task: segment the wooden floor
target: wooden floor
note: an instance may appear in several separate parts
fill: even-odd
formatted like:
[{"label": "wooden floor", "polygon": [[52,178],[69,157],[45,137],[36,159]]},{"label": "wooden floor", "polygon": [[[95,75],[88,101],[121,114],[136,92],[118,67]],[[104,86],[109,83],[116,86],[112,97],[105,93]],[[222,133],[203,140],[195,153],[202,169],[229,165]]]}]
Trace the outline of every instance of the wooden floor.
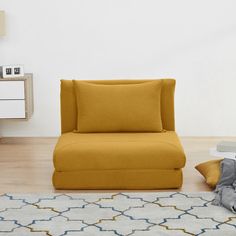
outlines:
[{"label": "wooden floor", "polygon": [[[51,182],[51,177],[53,170],[52,157],[53,153],[53,149],[57,140],[56,138],[2,138],[0,142],[0,193],[8,192],[9,193],[15,192],[28,193],[41,192],[45,193],[58,192],[65,192],[65,191],[55,191]],[[236,138],[217,138],[183,137],[181,140],[184,147],[187,159],[186,167],[184,169],[184,180],[183,187],[179,190],[191,192],[196,191],[210,191],[211,189],[207,187],[203,179],[200,175],[194,168],[195,164],[208,160],[216,158],[209,156],[208,152],[209,148],[214,146],[218,142],[223,139],[236,141]],[[66,191],[71,192],[73,191]]]}]

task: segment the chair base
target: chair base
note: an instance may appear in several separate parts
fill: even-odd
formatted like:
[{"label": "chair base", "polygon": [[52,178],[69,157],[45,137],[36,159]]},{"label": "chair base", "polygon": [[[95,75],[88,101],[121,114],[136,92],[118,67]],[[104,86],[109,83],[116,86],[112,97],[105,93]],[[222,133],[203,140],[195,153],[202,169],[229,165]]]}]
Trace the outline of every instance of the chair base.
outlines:
[{"label": "chair base", "polygon": [[162,189],[181,188],[183,180],[182,173],[182,169],[143,169],[135,170],[92,170],[74,171],[70,171],[64,172],[54,171],[53,178],[53,184],[56,189],[67,190],[106,190],[110,189],[129,190],[149,190]]}]

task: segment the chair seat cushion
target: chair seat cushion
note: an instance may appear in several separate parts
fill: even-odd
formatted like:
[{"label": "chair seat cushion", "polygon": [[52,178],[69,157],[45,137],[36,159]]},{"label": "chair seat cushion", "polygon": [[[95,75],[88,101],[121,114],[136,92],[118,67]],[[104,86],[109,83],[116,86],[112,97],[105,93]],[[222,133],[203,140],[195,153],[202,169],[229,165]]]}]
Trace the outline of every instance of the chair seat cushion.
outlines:
[{"label": "chair seat cushion", "polygon": [[144,169],[178,169],[184,167],[185,163],[185,155],[177,135],[174,131],[168,131],[163,133],[71,133],[73,132],[67,133],[61,135],[54,151],[54,166],[56,171],[100,170]]}]

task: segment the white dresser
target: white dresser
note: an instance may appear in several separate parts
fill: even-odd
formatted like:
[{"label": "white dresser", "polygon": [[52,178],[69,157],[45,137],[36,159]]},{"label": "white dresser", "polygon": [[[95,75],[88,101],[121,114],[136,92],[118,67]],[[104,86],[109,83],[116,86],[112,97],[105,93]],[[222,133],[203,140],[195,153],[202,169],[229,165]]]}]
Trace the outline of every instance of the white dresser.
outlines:
[{"label": "white dresser", "polygon": [[10,78],[6,79],[0,78],[0,119],[28,119],[32,116],[33,112],[33,75],[31,74],[26,74],[22,77],[14,78]]}]

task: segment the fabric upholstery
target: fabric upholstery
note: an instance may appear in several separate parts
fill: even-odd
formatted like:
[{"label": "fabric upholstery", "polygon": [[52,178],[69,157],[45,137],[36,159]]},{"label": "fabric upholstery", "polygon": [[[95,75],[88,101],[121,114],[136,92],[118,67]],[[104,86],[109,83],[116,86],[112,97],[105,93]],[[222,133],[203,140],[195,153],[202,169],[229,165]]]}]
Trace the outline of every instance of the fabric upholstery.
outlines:
[{"label": "fabric upholstery", "polygon": [[223,159],[219,159],[217,160],[213,160],[198,164],[198,165],[194,167],[202,174],[205,179],[206,182],[210,187],[215,188],[219,180],[220,176],[220,163],[222,160]]},{"label": "fabric upholstery", "polygon": [[59,139],[54,152],[54,166],[57,171],[97,170],[108,170],[131,169],[175,169],[182,168],[185,164],[185,156],[181,145],[175,132],[171,131],[168,131],[164,133],[87,133],[67,133],[62,135]]},{"label": "fabric upholstery", "polygon": [[162,80],[158,80],[150,82],[136,84],[116,85],[109,85],[95,84],[73,80],[76,97],[77,107],[77,131],[82,133],[107,132],[162,132],[161,107],[161,96]]},{"label": "fabric upholstery", "polygon": [[[77,111],[75,93],[73,84],[73,80],[61,80],[61,133],[71,132],[77,128]],[[161,94],[161,117],[162,121],[163,129],[173,131],[175,130],[174,113],[174,101],[175,79],[163,79],[163,84]],[[89,83],[98,84],[103,84],[107,85],[112,84],[135,84],[142,83],[150,81],[156,81],[154,80],[93,80],[89,81],[84,81]]]},{"label": "fabric upholstery", "polygon": [[138,190],[145,189],[164,189],[177,188],[181,187],[182,183],[182,173],[181,169],[162,169],[164,170],[154,169],[127,170],[94,170],[72,171],[55,171],[53,175],[53,184],[56,189],[118,189],[122,190],[127,189],[134,189]]},{"label": "fabric upholstery", "polygon": [[[54,165],[53,184],[56,189],[160,189],[177,188],[181,187],[183,181],[181,168],[185,166],[185,155],[175,130],[174,113],[174,100],[175,80],[171,79],[162,79],[161,99],[161,116],[163,132],[142,132],[98,133],[79,133],[75,132],[77,125],[77,108],[74,85],[72,80],[61,80],[61,135],[55,148],[53,157]],[[111,85],[118,85],[141,84],[145,82],[151,82],[157,80],[98,80],[96,81],[84,81],[92,84]]]}]

